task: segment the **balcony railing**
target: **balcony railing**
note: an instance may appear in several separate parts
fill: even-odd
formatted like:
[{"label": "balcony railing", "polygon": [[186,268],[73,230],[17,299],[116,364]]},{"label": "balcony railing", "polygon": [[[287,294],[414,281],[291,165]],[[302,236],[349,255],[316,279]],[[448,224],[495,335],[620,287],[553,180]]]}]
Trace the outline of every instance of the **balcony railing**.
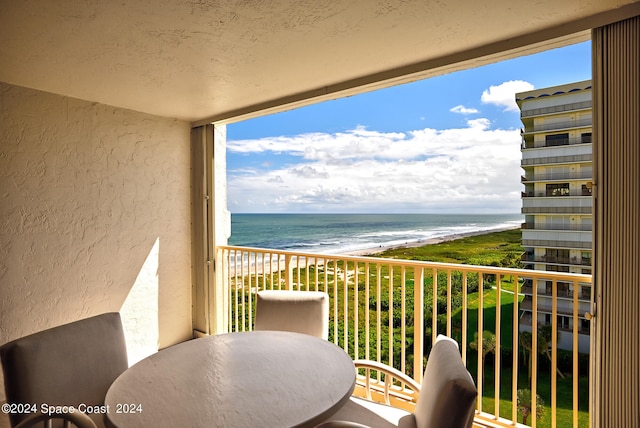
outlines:
[{"label": "balcony railing", "polygon": [[521,182],[547,181],[562,180],[591,180],[593,176],[592,171],[586,170],[588,171],[570,172],[554,172],[546,173],[526,174],[525,176],[521,176]]},{"label": "balcony railing", "polygon": [[592,196],[591,189],[584,189],[575,189],[568,192],[564,194],[553,194],[550,192],[543,191],[539,192],[529,191],[521,192],[521,198],[536,197],[558,197],[581,196]]},{"label": "balcony railing", "polygon": [[533,129],[527,128],[523,134],[526,135],[538,132],[549,131],[556,131],[577,128],[587,128],[592,126],[592,117],[587,117],[585,118],[569,120],[560,122],[556,122],[548,123],[549,122],[534,124]]},{"label": "balcony railing", "polygon": [[585,137],[561,139],[559,140],[555,140],[551,142],[543,141],[535,141],[523,140],[521,144],[521,149],[525,150],[528,149],[540,148],[553,147],[558,147],[574,145],[579,144],[591,144],[592,140],[591,137]]},{"label": "balcony railing", "polygon": [[[462,358],[475,380],[479,396],[475,421],[478,426],[520,426],[522,420],[518,408],[518,390],[530,390],[532,399],[529,407],[535,410],[540,396],[547,410],[540,420],[529,418],[531,426],[588,426],[588,356],[578,353],[578,326],[571,331],[573,351],[558,350],[558,283],[572,283],[574,288],[591,283],[591,276],[564,273],[341,255],[326,255],[241,247],[223,246],[217,249],[217,286],[226,290],[228,331],[252,330],[257,290],[266,289],[313,290],[326,291],[330,296],[330,339],[354,358],[372,359],[392,366],[421,382],[428,354],[437,334],[445,334],[459,341]],[[550,280],[554,295],[550,326],[533,335],[520,328],[522,288],[525,281]],[[544,318],[534,309],[530,309],[528,329],[543,322]],[[576,292],[573,299],[573,319],[585,316],[579,312],[578,296]],[[411,400],[400,385],[395,392],[401,402]],[[482,336],[486,330],[496,339],[484,346]],[[538,308],[538,297],[531,295],[531,308]]]},{"label": "balcony railing", "polygon": [[544,115],[555,113],[569,111],[586,110],[592,108],[592,103],[590,100],[580,102],[555,106],[546,107],[534,109],[524,110],[521,111],[521,117],[524,118],[535,116]]},{"label": "balcony railing", "polygon": [[582,231],[592,231],[592,224],[590,223],[556,224],[549,222],[540,222],[536,223],[532,222],[526,222],[522,224],[521,228],[525,230],[559,230]]}]

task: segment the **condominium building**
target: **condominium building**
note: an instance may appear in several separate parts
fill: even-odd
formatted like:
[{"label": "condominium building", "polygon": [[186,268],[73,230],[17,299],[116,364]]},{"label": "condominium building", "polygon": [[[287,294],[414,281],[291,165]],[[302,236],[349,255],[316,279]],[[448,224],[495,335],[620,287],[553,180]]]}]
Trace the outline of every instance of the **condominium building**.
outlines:
[{"label": "condominium building", "polygon": [[[522,245],[526,249],[522,259],[526,269],[592,274],[592,101],[591,80],[561,85],[515,94],[521,111],[522,131],[522,167],[525,173],[521,178],[524,188],[522,195],[522,212],[525,216],[522,233]],[[570,332],[575,322],[579,323],[579,336],[578,347],[581,352],[589,352],[590,323],[583,315],[590,310],[591,290],[590,285],[580,285],[576,290],[573,283],[558,282],[557,287],[557,321],[560,338],[559,348],[572,349],[572,338]],[[522,303],[521,330],[531,331],[532,311],[532,293],[537,290],[538,315],[537,320],[538,325],[552,324],[552,282],[527,280],[522,288],[525,298]],[[578,320],[573,320],[574,292],[578,298]]]}]

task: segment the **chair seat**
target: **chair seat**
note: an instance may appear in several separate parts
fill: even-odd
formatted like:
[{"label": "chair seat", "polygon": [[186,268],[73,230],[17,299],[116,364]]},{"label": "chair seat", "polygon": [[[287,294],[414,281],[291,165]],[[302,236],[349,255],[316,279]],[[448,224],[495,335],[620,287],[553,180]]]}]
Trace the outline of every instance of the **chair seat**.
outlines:
[{"label": "chair seat", "polygon": [[415,418],[412,413],[401,409],[352,396],[342,408],[327,421],[349,421],[377,428],[416,428]]}]

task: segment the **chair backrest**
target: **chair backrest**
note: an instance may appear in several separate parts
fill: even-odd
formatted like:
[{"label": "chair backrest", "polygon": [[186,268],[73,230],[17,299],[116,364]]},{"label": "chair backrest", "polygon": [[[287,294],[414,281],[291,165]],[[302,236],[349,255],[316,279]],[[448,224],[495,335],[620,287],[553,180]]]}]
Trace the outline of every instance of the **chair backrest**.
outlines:
[{"label": "chair backrest", "polygon": [[414,412],[417,428],[451,428],[472,427],[476,404],[477,392],[473,379],[467,370],[462,361],[457,342],[445,336],[439,335],[430,353],[425,371],[421,389]]},{"label": "chair backrest", "polygon": [[275,330],[297,332],[328,339],[329,307],[329,297],[327,293],[310,291],[264,290],[257,293],[255,321],[254,330]]},{"label": "chair backrest", "polygon": [[[126,346],[120,315],[116,313],[107,313],[53,328],[12,341],[0,347],[0,356],[4,373],[6,397],[9,403],[36,403],[39,410],[42,404],[53,406],[58,405],[68,405],[77,406],[82,403],[89,405],[102,405],[107,391],[113,382],[128,366]],[[11,424],[15,425],[29,415],[22,414],[10,414]]]}]

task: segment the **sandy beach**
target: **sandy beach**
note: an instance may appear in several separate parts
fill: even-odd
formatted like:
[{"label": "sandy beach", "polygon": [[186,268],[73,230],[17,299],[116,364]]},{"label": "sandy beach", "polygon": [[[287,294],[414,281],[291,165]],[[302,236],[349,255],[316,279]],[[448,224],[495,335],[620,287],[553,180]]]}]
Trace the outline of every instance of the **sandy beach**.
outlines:
[{"label": "sandy beach", "polygon": [[[358,256],[363,257],[368,256],[375,257],[386,250],[404,248],[413,248],[436,244],[455,240],[467,237],[487,234],[509,230],[518,229],[519,226],[508,227],[446,235],[430,239],[421,239],[413,241],[408,241],[402,244],[392,245],[384,245],[356,251],[335,253],[328,257],[332,259],[337,258],[341,255],[348,256]],[[271,272],[274,272],[282,269],[276,258],[265,263],[257,262],[257,259],[247,262],[245,259],[242,275],[260,275]],[[305,268],[308,263],[316,265],[319,260],[321,265],[325,263],[324,261],[328,254],[317,254],[305,253],[305,257],[295,262],[295,268]],[[230,277],[236,276],[236,271],[232,265],[229,274]],[[266,253],[273,254],[277,254],[277,251]]]},{"label": "sandy beach", "polygon": [[359,256],[374,256],[390,249],[412,248],[441,243],[468,237],[481,235],[520,228],[520,225],[517,226],[470,232],[447,235],[435,238],[418,240],[412,241],[408,241],[402,244],[394,245],[381,246],[361,250],[343,253],[344,255]]}]

